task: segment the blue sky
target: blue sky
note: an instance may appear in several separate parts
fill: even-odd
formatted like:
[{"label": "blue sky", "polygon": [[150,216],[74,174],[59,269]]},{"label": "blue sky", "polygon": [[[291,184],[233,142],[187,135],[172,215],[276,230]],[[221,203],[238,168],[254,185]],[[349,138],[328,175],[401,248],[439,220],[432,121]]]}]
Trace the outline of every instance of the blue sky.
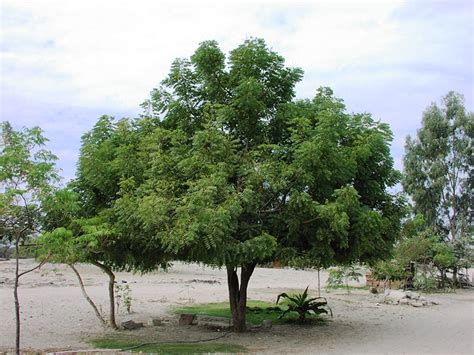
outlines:
[{"label": "blue sky", "polygon": [[88,130],[103,113],[118,117],[134,117],[141,112],[139,105],[165,76],[174,57],[189,57],[202,40],[216,39],[224,51],[229,51],[248,37],[263,37],[268,45],[285,57],[288,65],[301,67],[306,74],[297,88],[297,98],[311,98],[319,86],[330,86],[345,102],[349,112],[370,112],[376,118],[391,125],[395,138],[392,149],[397,168],[402,169],[401,160],[405,138],[409,134],[414,135],[419,127],[423,110],[451,90],[464,94],[468,110],[473,112],[474,96],[474,2],[470,0],[439,0],[291,1],[120,1],[2,0],[0,12],[0,120],[8,120],[17,128],[24,126],[40,126],[50,140],[48,147],[59,157],[58,165],[66,179],[73,178],[82,134]]}]

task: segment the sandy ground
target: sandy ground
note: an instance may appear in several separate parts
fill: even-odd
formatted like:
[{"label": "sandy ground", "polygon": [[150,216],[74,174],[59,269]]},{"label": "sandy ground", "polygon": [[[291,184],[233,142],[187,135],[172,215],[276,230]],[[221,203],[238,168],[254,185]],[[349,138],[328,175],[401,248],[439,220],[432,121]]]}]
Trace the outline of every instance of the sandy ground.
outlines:
[{"label": "sandy ground", "polygon": [[[280,354],[362,353],[391,354],[451,354],[474,353],[474,290],[463,290],[448,294],[427,294],[428,299],[438,301],[439,305],[420,308],[403,305],[387,305],[378,303],[380,297],[363,290],[354,291],[348,296],[343,289],[329,292],[323,291],[321,295],[327,297],[334,313],[334,318],[323,325],[311,326],[284,325],[239,335],[232,333],[220,341],[244,345],[251,353]],[[82,294],[72,271],[63,265],[46,265],[42,268],[23,277],[19,291],[21,304],[22,328],[22,348],[39,350],[56,349],[86,349],[92,347],[87,341],[111,332],[102,328]],[[150,317],[160,316],[170,321],[159,327],[147,327],[134,331],[120,331],[124,337],[140,334],[156,340],[202,339],[216,336],[217,332],[199,327],[178,327],[171,312],[172,306],[208,302],[227,301],[227,288],[225,271],[192,264],[175,263],[168,272],[157,272],[144,275],[125,273],[117,273],[117,281],[127,281],[132,291],[132,315],[119,310],[118,322],[131,319],[138,322],[146,322]],[[317,273],[313,271],[257,268],[250,282],[249,299],[275,301],[276,295],[284,291],[303,290],[309,283],[312,294],[316,293]],[[14,346],[15,323],[12,287],[15,263],[11,261],[0,261],[0,351],[5,351]],[[82,273],[89,294],[106,312],[107,308],[107,277],[100,270],[88,265],[79,265],[78,269]],[[33,260],[21,260],[21,268],[25,270],[35,265]],[[328,276],[322,273],[322,286]]]}]

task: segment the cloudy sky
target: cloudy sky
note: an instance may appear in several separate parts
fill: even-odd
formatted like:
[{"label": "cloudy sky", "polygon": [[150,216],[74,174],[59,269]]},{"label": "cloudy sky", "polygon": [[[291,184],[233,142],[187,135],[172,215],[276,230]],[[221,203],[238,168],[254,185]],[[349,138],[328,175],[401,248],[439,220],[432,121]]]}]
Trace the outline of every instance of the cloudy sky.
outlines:
[{"label": "cloudy sky", "polygon": [[268,45],[285,57],[288,65],[301,67],[305,72],[304,78],[297,88],[297,98],[312,98],[319,86],[329,86],[344,100],[349,112],[370,112],[378,119],[390,124],[395,135],[392,151],[399,169],[406,135],[416,133],[424,109],[451,90],[465,94],[467,110],[473,111],[474,93],[474,1],[470,0],[339,0],[307,1],[158,1],[130,0],[126,1],[2,0],[0,11],[0,120],[9,120],[16,128],[39,125],[50,140],[49,147],[59,158],[59,165],[66,179],[73,178],[82,134],[89,129],[103,113],[118,117],[136,117],[141,111],[139,105],[166,75],[173,59],[180,57],[189,57],[202,41],[215,38],[226,53],[250,37],[263,37]]}]

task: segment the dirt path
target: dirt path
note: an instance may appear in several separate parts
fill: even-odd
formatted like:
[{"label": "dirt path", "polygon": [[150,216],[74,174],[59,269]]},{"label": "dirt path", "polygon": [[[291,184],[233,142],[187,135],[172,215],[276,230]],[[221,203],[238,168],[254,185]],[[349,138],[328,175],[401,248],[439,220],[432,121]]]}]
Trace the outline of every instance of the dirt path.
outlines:
[{"label": "dirt path", "polygon": [[[243,345],[253,353],[280,354],[342,353],[411,354],[451,354],[474,353],[474,292],[465,290],[450,294],[436,294],[426,296],[441,303],[436,306],[416,308],[410,306],[378,305],[378,298],[365,291],[357,291],[348,296],[343,290],[322,293],[328,299],[335,315],[333,320],[322,326],[304,326],[286,325],[241,335],[231,334],[224,341]],[[88,339],[101,336],[104,332],[89,306],[82,296],[73,273],[65,265],[47,265],[40,270],[26,276],[21,283],[20,296],[22,308],[22,347],[32,349],[82,349],[90,347]],[[172,306],[195,303],[227,301],[227,288],[224,270],[206,268],[192,264],[175,263],[170,272],[158,272],[141,276],[137,274],[118,273],[117,281],[127,281],[132,291],[132,315],[120,313],[119,321],[131,319],[144,322],[151,316],[169,317],[170,321],[164,327],[146,327],[132,334],[140,334],[160,340],[200,339],[214,336],[216,332],[196,327],[178,327],[169,312]],[[302,290],[309,284],[314,294],[317,283],[317,272],[258,268],[251,279],[249,297],[255,299],[273,301],[279,292],[291,290]],[[14,346],[14,315],[12,289],[14,261],[0,261],[0,352]],[[107,310],[107,277],[99,270],[86,264],[78,267],[82,274],[89,294],[100,304],[103,310]],[[22,268],[26,269],[35,263],[31,260],[22,260]],[[322,285],[328,275],[322,274]],[[130,336],[131,332],[122,332],[123,336]]]}]

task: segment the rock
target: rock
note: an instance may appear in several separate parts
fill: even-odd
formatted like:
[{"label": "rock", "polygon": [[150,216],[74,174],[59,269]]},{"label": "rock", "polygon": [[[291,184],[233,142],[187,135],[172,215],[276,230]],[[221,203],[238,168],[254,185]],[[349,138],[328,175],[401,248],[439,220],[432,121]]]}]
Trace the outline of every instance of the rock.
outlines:
[{"label": "rock", "polygon": [[387,289],[384,294],[383,301],[385,303],[390,303],[388,304],[395,302],[395,304],[398,304],[401,299],[407,298],[405,292],[400,290],[395,290]]},{"label": "rock", "polygon": [[419,301],[410,303],[412,305],[410,306],[417,307],[423,307],[423,303],[421,302],[417,302]]},{"label": "rock", "polygon": [[399,302],[400,305],[408,305],[409,303],[409,299],[407,298],[403,298],[405,299],[401,299]]},{"label": "rock", "polygon": [[432,300],[430,301],[431,305],[439,305],[439,303],[435,301]]},{"label": "rock", "polygon": [[263,320],[262,324],[262,328],[267,329],[271,329],[272,327],[272,320]]},{"label": "rock", "polygon": [[424,305],[422,306],[427,306],[428,304],[428,302],[426,301],[422,301],[420,302]]},{"label": "rock", "polygon": [[196,321],[199,326],[204,326],[213,328],[226,329],[230,328],[232,326],[231,322],[232,323],[230,319],[223,317],[215,317],[211,316],[197,315],[196,317]]},{"label": "rock", "polygon": [[161,326],[162,324],[162,319],[160,318],[150,318],[148,321],[148,325],[153,326]]},{"label": "rock", "polygon": [[121,325],[122,327],[127,330],[132,330],[143,327],[143,323],[139,323],[132,321],[134,320],[128,320],[130,321],[122,322]]},{"label": "rock", "polygon": [[415,300],[420,298],[420,295],[418,293],[411,291],[405,291],[407,298],[412,299],[414,299]]},{"label": "rock", "polygon": [[178,323],[181,326],[192,325],[194,320],[195,320],[196,315],[194,314],[180,314],[179,320]]}]

